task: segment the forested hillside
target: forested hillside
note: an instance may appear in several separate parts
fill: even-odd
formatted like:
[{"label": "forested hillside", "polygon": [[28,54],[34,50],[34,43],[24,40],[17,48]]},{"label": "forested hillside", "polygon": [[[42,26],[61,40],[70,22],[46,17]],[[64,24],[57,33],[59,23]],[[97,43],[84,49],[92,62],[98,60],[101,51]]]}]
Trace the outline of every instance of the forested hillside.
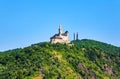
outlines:
[{"label": "forested hillside", "polygon": [[52,44],[45,42],[31,45],[31,46],[20,49],[16,49],[3,52],[0,52],[0,79],[32,79],[39,76],[42,78],[47,79],[120,79],[120,48],[115,46],[97,41],[85,39],[84,40],[80,40],[74,41],[73,40],[71,44]]},{"label": "forested hillside", "polygon": [[100,49],[108,53],[118,53],[119,52],[120,54],[120,47],[113,46],[113,45],[101,42],[93,40],[87,39],[81,39],[83,40],[72,41],[74,44],[81,47],[81,46],[86,47],[92,47]]}]

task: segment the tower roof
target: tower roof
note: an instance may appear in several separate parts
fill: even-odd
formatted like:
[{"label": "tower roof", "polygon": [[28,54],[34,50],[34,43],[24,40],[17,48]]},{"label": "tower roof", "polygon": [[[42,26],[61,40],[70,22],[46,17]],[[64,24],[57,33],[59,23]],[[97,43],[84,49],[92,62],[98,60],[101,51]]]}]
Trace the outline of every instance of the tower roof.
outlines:
[{"label": "tower roof", "polygon": [[62,25],[60,23],[59,28],[60,29],[62,29]]}]

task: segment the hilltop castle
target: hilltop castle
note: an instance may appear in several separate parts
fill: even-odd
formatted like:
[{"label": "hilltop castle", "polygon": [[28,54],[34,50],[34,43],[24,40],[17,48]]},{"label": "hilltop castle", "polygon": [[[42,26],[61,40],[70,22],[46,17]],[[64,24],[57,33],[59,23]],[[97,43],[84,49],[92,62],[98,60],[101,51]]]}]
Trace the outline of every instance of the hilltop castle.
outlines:
[{"label": "hilltop castle", "polygon": [[62,33],[62,26],[60,25],[58,30],[59,32],[60,33],[56,34],[50,38],[50,42],[53,44],[58,43],[69,43],[68,34],[69,34],[67,30],[65,33]]}]

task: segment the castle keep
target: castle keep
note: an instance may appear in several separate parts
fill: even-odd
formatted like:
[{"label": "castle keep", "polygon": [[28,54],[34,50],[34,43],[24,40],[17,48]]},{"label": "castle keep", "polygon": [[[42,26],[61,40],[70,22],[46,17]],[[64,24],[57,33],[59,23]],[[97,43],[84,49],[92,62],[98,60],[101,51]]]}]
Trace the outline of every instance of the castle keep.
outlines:
[{"label": "castle keep", "polygon": [[67,31],[64,33],[62,33],[62,26],[60,24],[58,31],[60,33],[56,34],[50,38],[50,42],[54,44],[57,43],[69,43],[68,36],[68,31]]}]

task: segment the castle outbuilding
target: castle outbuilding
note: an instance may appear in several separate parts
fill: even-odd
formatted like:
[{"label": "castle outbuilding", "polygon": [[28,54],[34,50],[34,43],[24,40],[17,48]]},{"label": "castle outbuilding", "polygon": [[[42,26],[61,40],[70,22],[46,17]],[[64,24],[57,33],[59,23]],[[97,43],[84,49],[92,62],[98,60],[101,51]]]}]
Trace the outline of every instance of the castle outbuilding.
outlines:
[{"label": "castle outbuilding", "polygon": [[69,38],[68,40],[69,37],[68,36],[69,32],[67,31],[64,33],[62,33],[62,26],[60,25],[58,30],[59,32],[60,33],[56,34],[50,38],[50,42],[53,44],[58,43],[69,43]]}]

